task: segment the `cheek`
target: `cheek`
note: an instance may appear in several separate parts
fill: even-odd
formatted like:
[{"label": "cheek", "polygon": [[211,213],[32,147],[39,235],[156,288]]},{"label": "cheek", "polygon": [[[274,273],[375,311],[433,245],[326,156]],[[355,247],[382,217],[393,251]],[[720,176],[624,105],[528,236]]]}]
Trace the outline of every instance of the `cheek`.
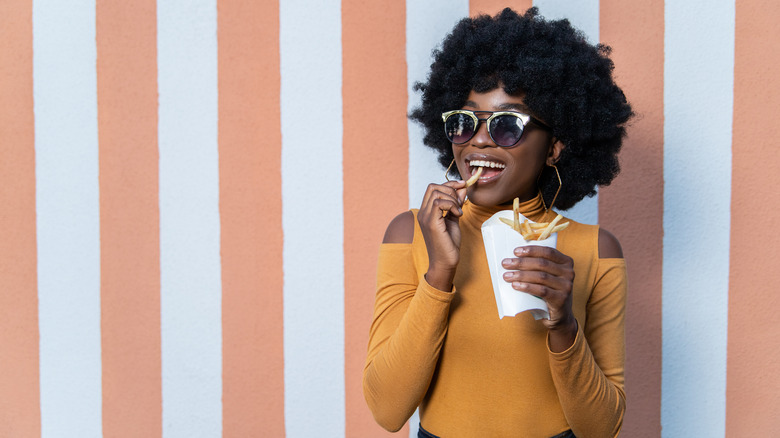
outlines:
[{"label": "cheek", "polygon": [[468,170],[460,168],[463,166],[462,161],[462,152],[462,148],[458,148],[452,147],[453,157],[453,162],[447,164],[450,166],[448,173],[457,174],[463,175]]},{"label": "cheek", "polygon": [[536,168],[540,171],[546,163],[550,148],[549,139],[545,136],[541,136],[539,132],[533,132],[532,135],[519,145],[517,149],[513,151],[512,155],[516,162],[522,166],[527,167],[532,167]]}]

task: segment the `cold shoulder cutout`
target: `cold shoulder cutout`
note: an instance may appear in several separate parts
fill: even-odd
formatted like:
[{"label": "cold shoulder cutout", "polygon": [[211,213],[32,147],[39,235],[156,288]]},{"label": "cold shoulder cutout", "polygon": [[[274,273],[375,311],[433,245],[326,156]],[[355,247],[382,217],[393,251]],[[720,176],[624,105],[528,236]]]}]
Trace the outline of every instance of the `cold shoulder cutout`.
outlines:
[{"label": "cold shoulder cutout", "polygon": [[598,242],[599,258],[624,258],[622,248],[617,238],[611,233],[605,229],[600,227],[598,237]]},{"label": "cold shoulder cutout", "polygon": [[383,239],[383,243],[395,243],[408,244],[412,243],[414,235],[414,222],[415,224],[414,214],[410,211],[405,211],[394,218],[388,226]]}]

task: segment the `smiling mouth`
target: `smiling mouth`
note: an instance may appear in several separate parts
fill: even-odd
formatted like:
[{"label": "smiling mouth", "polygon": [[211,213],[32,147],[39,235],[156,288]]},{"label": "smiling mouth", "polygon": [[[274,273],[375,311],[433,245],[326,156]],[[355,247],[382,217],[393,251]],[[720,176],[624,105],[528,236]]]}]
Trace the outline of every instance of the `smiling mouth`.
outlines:
[{"label": "smiling mouth", "polygon": [[505,164],[496,161],[486,160],[470,160],[468,163],[470,175],[472,175],[476,172],[478,168],[483,168],[483,172],[479,179],[479,181],[485,182],[493,179],[502,173],[506,166]]}]

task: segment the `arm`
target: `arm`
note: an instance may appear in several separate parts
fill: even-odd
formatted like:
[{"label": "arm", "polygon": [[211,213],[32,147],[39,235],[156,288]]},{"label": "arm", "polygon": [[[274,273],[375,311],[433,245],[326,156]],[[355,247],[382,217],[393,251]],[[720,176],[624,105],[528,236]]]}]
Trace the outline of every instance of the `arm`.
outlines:
[{"label": "arm", "polygon": [[553,378],[564,412],[575,435],[582,438],[615,436],[619,433],[625,412],[624,372],[625,356],[625,337],[624,332],[627,283],[625,262],[618,242],[610,233],[599,232],[599,248],[600,256],[595,285],[587,305],[587,319],[579,325],[574,345],[560,353],[550,352],[550,365]]},{"label": "arm", "polygon": [[417,216],[428,255],[428,265],[422,276],[415,267],[411,244],[414,237],[414,215],[409,211],[395,218],[388,227],[379,256],[377,290],[373,321],[369,335],[369,348],[363,381],[364,395],[376,421],[384,428],[393,431],[400,429],[423,399],[432,378],[447,328],[450,304],[454,293],[452,282],[460,255],[460,238],[459,219],[462,214],[461,206],[465,197],[465,181],[453,181],[442,184],[429,184]]},{"label": "arm", "polygon": [[363,377],[364,396],[377,422],[386,429],[393,431],[399,430],[412,414],[426,393],[432,377],[447,327],[449,306],[454,293],[438,290],[431,286],[420,276],[414,265],[411,242],[414,232],[414,219],[411,212],[406,212],[395,219],[388,228],[379,256],[377,290],[373,322],[370,330],[368,354]]}]

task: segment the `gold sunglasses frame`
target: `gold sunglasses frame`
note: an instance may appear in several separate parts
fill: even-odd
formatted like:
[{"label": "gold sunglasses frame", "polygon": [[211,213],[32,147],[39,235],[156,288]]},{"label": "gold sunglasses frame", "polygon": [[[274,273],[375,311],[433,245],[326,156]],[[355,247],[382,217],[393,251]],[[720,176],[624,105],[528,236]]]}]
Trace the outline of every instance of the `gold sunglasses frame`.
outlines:
[{"label": "gold sunglasses frame", "polygon": [[[449,111],[442,113],[442,120],[445,124],[445,136],[454,144],[460,145],[466,143],[472,139],[479,129],[479,123],[483,121],[486,123],[488,133],[492,141],[499,147],[513,147],[520,141],[527,125],[531,122],[548,131],[553,130],[549,126],[534,117],[527,114],[514,111],[474,111],[461,109]],[[491,121],[495,118],[503,115],[507,115],[515,117],[521,120],[523,129],[520,135],[515,143],[508,145],[499,145],[493,137],[490,127]],[[452,142],[446,132],[446,119],[455,114],[463,114],[469,116],[473,121],[475,126],[473,134],[469,138],[463,142],[459,143]],[[476,113],[491,114],[486,118],[479,118]]]}]

